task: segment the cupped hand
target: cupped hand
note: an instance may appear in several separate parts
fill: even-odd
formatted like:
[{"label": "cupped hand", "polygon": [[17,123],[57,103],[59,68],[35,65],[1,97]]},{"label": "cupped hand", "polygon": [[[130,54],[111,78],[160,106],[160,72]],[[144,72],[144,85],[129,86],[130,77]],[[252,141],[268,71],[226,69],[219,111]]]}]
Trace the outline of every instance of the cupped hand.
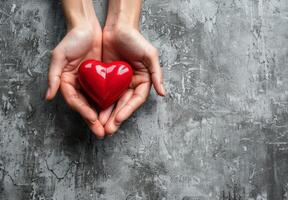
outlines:
[{"label": "cupped hand", "polygon": [[100,123],[104,125],[105,131],[107,134],[111,135],[117,131],[121,124],[133,114],[147,99],[150,92],[151,85],[152,83],[158,95],[163,96],[165,95],[165,90],[163,84],[163,77],[159,62],[158,50],[150,44],[141,34],[137,29],[127,26],[120,27],[105,27],[103,31],[103,61],[108,63],[117,60],[124,60],[131,64],[134,71],[134,74],[129,88],[119,100],[114,108],[112,106],[105,111],[99,114]]},{"label": "cupped hand", "polygon": [[87,123],[94,134],[99,138],[103,138],[105,134],[104,128],[98,119],[97,112],[89,103],[85,97],[81,92],[79,83],[77,79],[77,74],[78,68],[81,62],[87,59],[96,59],[101,60],[102,52],[102,32],[99,23],[91,27],[90,24],[80,23],[82,25],[71,28],[63,39],[52,52],[51,65],[50,63],[48,78],[48,89],[46,95],[46,99],[49,100],[53,99],[60,86],[61,93],[68,105],[80,114]]}]

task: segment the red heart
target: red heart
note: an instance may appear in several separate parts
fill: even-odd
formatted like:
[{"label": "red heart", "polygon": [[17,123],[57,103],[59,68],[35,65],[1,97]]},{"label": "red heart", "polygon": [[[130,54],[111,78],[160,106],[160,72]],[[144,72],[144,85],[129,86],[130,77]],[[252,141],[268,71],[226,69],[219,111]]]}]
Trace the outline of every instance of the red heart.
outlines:
[{"label": "red heart", "polygon": [[125,62],[118,61],[107,64],[100,61],[94,60],[88,60],[83,62],[80,66],[78,70],[78,79],[85,93],[95,101],[101,109],[106,109],[119,99],[123,93],[127,90],[132,79],[133,71],[129,64]]}]

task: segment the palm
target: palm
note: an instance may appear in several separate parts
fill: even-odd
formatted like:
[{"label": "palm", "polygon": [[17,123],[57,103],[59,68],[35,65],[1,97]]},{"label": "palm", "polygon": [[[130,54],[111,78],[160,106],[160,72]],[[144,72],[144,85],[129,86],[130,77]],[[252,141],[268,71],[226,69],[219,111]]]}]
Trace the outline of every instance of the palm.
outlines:
[{"label": "palm", "polygon": [[[148,42],[145,39],[138,31],[134,30],[124,31],[117,31],[115,35],[113,32],[108,31],[104,31],[103,36],[103,62],[109,62],[117,60],[124,60],[130,63],[134,70],[134,74],[129,88],[123,95],[118,102],[116,107],[105,112],[100,115],[100,120],[105,126],[105,130],[108,134],[112,134],[118,129],[122,122],[131,116],[133,112],[139,108],[146,100],[149,94],[151,86],[151,69],[148,69],[152,66],[151,60],[147,56],[147,52],[152,52],[157,54],[154,47]],[[153,73],[152,78],[153,80]]]}]

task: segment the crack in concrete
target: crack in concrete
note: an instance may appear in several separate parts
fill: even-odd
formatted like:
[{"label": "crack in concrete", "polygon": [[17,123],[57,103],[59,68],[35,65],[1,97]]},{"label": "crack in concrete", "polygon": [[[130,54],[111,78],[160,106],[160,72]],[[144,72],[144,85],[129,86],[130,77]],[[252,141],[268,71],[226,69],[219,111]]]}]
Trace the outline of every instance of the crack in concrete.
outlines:
[{"label": "crack in concrete", "polygon": [[13,184],[14,186],[18,186],[18,185],[15,181],[13,177],[10,175],[8,171],[1,167],[0,166],[0,171],[2,171],[4,176],[5,178],[5,176],[9,177],[9,178]]},{"label": "crack in concrete", "polygon": [[46,167],[48,170],[49,171],[53,174],[51,175],[55,175],[53,176],[59,181],[63,180],[68,174],[71,169],[73,166],[73,165],[77,165],[80,163],[76,161],[74,161],[70,162],[69,165],[68,169],[66,170],[63,176],[58,175],[53,169],[49,167],[47,159],[45,159],[45,163]]}]

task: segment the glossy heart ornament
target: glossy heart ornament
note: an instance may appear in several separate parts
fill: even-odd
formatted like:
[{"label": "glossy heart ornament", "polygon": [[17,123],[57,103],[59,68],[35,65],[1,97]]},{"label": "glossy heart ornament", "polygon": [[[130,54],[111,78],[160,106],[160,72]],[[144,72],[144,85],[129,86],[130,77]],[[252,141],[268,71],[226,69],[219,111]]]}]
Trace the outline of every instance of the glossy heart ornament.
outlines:
[{"label": "glossy heart ornament", "polygon": [[88,60],[83,62],[80,66],[78,70],[78,79],[85,93],[93,100],[94,100],[101,109],[106,109],[118,100],[121,96],[128,88],[133,76],[133,71],[131,67],[128,63],[119,61],[114,62],[107,64],[100,61],[94,60]]}]

